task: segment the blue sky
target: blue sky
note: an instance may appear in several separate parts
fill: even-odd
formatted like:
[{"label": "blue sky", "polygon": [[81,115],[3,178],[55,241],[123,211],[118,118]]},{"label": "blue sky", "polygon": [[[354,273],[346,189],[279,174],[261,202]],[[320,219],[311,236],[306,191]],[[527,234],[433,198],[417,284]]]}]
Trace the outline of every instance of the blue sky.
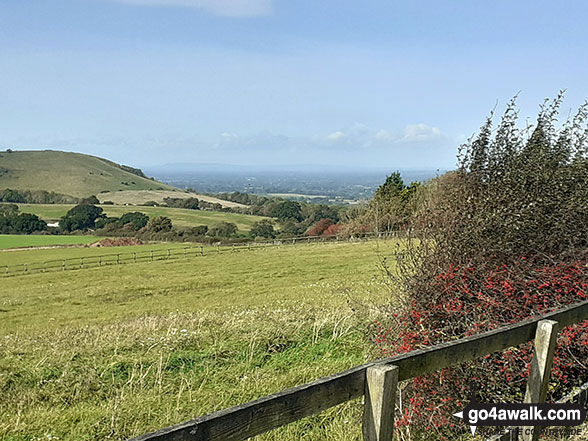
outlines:
[{"label": "blue sky", "polygon": [[520,91],[521,116],[533,118],[542,100],[566,88],[565,113],[588,100],[588,5],[581,1],[469,1],[225,0],[0,0],[0,148],[31,149],[49,148],[90,153],[137,166],[182,162],[274,165],[285,164],[318,164],[424,168],[453,167],[457,145],[477,130],[492,107],[501,111],[509,98]]}]

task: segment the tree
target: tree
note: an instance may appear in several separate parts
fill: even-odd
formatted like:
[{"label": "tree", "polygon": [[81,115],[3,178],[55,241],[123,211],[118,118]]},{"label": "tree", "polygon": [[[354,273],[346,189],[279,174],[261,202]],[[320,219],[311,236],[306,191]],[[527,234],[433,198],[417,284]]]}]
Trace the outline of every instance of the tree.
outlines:
[{"label": "tree", "polygon": [[33,214],[27,213],[22,213],[14,217],[12,224],[15,232],[21,233],[30,234],[34,232],[46,230],[48,225],[37,216]]},{"label": "tree", "polygon": [[0,216],[9,216],[18,214],[19,210],[19,208],[17,204],[7,203],[1,203],[0,206]]},{"label": "tree", "polygon": [[394,172],[387,177],[384,183],[377,189],[375,194],[375,198],[381,198],[386,199],[398,195],[405,187],[403,180],[399,172]]},{"label": "tree", "polygon": [[303,219],[301,209],[301,204],[295,201],[284,201],[277,204],[273,209],[272,216],[280,220],[291,220],[300,221]]},{"label": "tree", "polygon": [[275,238],[276,234],[273,227],[274,222],[268,219],[264,219],[260,221],[253,224],[250,231],[250,236],[254,238],[257,237],[271,238]]},{"label": "tree", "polygon": [[170,232],[173,226],[171,219],[163,216],[159,216],[150,220],[147,225],[146,228],[148,231],[157,233],[166,232]]},{"label": "tree", "polygon": [[65,216],[60,219],[60,227],[63,231],[67,231],[69,232],[77,230],[86,230],[95,228],[95,224],[97,219],[105,217],[102,207],[97,207],[93,205],[85,205],[81,204],[74,207],[67,212]]},{"label": "tree", "polygon": [[238,230],[237,226],[233,223],[225,222],[221,222],[209,229],[208,234],[209,236],[218,237],[223,237],[227,238],[232,236],[236,234]]},{"label": "tree", "polygon": [[0,233],[7,234],[30,234],[39,231],[43,231],[47,229],[47,224],[35,215],[27,213],[19,213],[17,204],[0,204]]},{"label": "tree", "polygon": [[299,225],[295,222],[291,220],[288,220],[284,222],[283,221],[282,226],[280,231],[280,235],[284,237],[294,237],[300,235],[304,230],[305,229],[299,227]]},{"label": "tree", "polygon": [[81,199],[80,201],[80,205],[93,205],[100,204],[100,202],[96,196],[94,195],[93,195],[86,198]]},{"label": "tree", "polygon": [[132,224],[135,230],[139,230],[147,225],[149,221],[149,216],[141,212],[131,212],[123,214],[119,221],[121,225]]}]

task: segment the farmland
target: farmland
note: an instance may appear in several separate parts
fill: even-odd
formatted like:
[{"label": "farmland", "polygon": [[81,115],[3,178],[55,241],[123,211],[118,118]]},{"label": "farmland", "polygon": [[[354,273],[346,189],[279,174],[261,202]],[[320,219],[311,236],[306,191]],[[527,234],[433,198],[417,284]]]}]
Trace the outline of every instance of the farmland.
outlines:
[{"label": "farmland", "polygon": [[[71,236],[49,235],[10,235],[4,234],[0,236],[0,250],[4,249],[26,247],[39,247],[59,245],[65,245],[86,244],[94,242],[99,239],[95,237],[89,236]],[[0,261],[12,259],[4,259],[0,254]]]},{"label": "farmland", "polygon": [[[208,255],[181,260],[152,262],[5,278],[0,288],[0,438],[15,441],[38,439],[82,440],[121,439],[198,416],[356,365],[373,356],[367,330],[374,317],[373,308],[364,307],[384,302],[389,298],[378,269],[379,257],[395,252],[395,241],[358,243],[297,245]],[[334,439],[359,440],[360,403],[352,402],[258,438],[265,440]],[[1,253],[36,259],[49,259],[65,252],[93,252],[105,250],[72,249]]]},{"label": "farmland", "polygon": [[[240,231],[249,231],[252,224],[264,218],[264,217],[232,213],[212,211],[182,209],[180,208],[156,207],[110,205],[101,205],[106,215],[112,217],[119,217],[128,212],[138,211],[146,214],[151,218],[159,216],[165,216],[170,218],[175,226],[182,227],[189,227],[201,225],[205,225],[212,226],[223,221],[235,223]],[[19,204],[20,211],[24,213],[31,213],[38,216],[45,221],[56,221],[66,213],[74,205],[60,204]]]}]

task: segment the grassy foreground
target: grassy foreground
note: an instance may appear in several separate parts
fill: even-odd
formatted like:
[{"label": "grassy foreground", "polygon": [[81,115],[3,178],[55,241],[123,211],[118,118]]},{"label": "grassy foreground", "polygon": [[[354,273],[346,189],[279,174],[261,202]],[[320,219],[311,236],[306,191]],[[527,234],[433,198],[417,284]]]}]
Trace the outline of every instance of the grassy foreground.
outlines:
[{"label": "grassy foreground", "polygon": [[[378,271],[378,254],[393,254],[396,244],[391,241],[347,244],[305,245],[217,255],[183,260],[133,264],[58,273],[37,274],[3,279],[0,291],[0,440],[120,440],[227,407],[354,366],[372,357],[366,329],[373,318],[360,304],[367,299],[374,303],[388,298]],[[354,401],[258,438],[264,440],[360,440],[360,403]]]},{"label": "grassy foreground", "polygon": [[[95,237],[91,236],[65,236],[21,235],[14,235],[0,234],[0,249],[6,249],[24,247],[36,247],[60,245],[85,244],[91,243],[99,240]],[[1,256],[0,260],[3,260]]]},{"label": "grassy foreground", "polygon": [[[223,221],[235,223],[240,231],[249,231],[252,224],[263,219],[265,217],[225,212],[182,209],[178,208],[113,205],[101,205],[106,215],[110,217],[119,217],[128,212],[143,212],[151,218],[159,216],[165,216],[170,218],[174,226],[187,227],[192,227],[200,225],[204,225],[213,226]],[[19,204],[19,208],[21,212],[34,214],[46,221],[58,221],[74,205],[60,204]]]}]

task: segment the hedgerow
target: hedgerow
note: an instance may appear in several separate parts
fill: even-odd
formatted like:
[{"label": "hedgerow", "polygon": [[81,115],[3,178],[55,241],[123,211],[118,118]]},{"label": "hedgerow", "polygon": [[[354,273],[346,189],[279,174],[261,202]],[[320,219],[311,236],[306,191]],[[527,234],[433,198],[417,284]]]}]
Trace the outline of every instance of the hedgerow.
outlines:
[{"label": "hedgerow", "polygon": [[[587,105],[581,106],[576,115],[559,125],[557,119],[563,97],[561,93],[555,100],[543,103],[535,125],[520,129],[517,124],[518,114],[516,100],[512,100],[497,127],[493,130],[492,113],[475,137],[461,147],[456,171],[441,177],[427,186],[412,224],[412,233],[405,243],[406,250],[397,261],[398,275],[388,272],[403,301],[392,309],[390,321],[379,323],[375,341],[384,355],[391,355],[497,328],[585,299],[588,291],[588,150]],[[411,434],[425,429],[430,440],[432,428],[442,438],[455,433],[453,413],[469,399],[469,382],[477,380],[479,399],[490,401],[522,401],[533,346],[527,344],[427,376],[417,378],[403,388],[402,415],[396,423],[401,427],[411,425]],[[560,332],[549,392],[550,399],[558,398],[572,387],[588,380],[588,338],[586,333],[588,322],[566,328]]]}]

